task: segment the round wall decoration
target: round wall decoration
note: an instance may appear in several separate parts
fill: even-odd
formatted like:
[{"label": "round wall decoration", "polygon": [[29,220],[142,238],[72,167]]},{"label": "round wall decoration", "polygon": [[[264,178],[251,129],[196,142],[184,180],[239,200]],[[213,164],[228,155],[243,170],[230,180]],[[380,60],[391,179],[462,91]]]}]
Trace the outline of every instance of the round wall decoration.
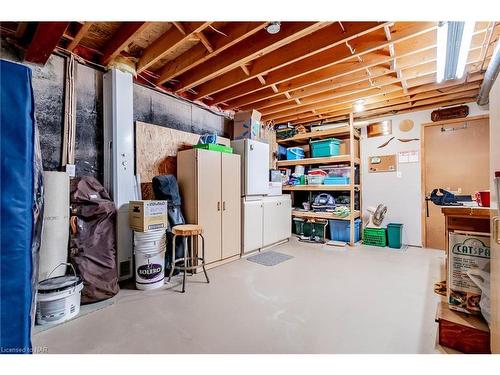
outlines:
[{"label": "round wall decoration", "polygon": [[399,123],[399,129],[403,132],[407,132],[413,129],[414,124],[413,120],[409,119],[405,119],[407,120],[404,120]]}]

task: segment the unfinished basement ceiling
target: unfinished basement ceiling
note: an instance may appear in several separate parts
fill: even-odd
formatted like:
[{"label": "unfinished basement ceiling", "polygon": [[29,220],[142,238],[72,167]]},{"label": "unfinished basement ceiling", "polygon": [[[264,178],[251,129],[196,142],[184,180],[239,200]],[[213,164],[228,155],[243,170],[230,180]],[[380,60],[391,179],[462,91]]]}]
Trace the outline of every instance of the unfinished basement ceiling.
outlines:
[{"label": "unfinished basement ceiling", "polygon": [[436,56],[437,22],[343,22],[282,22],[280,32],[271,35],[265,28],[269,22],[82,22],[2,23],[1,32],[7,40],[27,50],[25,59],[43,63],[42,49],[70,51],[89,61],[106,66],[119,54],[137,64],[137,81],[225,110],[241,110],[256,109],[262,113],[263,120],[278,123],[306,124],[344,119],[353,109],[353,102],[364,99],[364,112],[355,113],[355,118],[367,118],[381,115],[470,102],[476,98],[500,31],[497,22],[476,22],[465,73],[462,79],[436,84]]}]

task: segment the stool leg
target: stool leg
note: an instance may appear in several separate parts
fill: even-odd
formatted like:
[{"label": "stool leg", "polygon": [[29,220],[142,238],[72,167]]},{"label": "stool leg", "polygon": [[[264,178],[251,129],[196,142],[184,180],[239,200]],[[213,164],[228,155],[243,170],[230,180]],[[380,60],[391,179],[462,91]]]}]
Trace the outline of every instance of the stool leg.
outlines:
[{"label": "stool leg", "polygon": [[188,248],[187,237],[183,237],[184,251],[184,263],[183,274],[182,293],[186,292],[185,291],[186,272],[187,262],[187,256]]},{"label": "stool leg", "polygon": [[206,278],[208,284],[210,282],[205,268],[205,251],[204,247],[205,241],[203,235],[200,234],[199,236],[201,237],[202,241],[202,268]]},{"label": "stool leg", "polygon": [[171,265],[171,269],[169,275],[168,282],[170,282],[172,276],[174,271],[175,263],[175,248],[176,240],[177,236],[175,235],[173,236],[172,249],[172,254]]}]

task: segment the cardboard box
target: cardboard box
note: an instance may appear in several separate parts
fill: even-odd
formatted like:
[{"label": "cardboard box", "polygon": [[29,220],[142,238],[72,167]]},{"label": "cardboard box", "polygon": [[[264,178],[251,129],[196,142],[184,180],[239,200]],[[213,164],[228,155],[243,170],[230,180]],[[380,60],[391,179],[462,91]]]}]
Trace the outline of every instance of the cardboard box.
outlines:
[{"label": "cardboard box", "polygon": [[129,201],[129,227],[135,231],[145,232],[158,229],[166,229],[168,224],[167,207],[167,201],[155,200],[143,200],[139,201]]},{"label": "cardboard box", "polygon": [[235,113],[234,119],[233,134],[233,140],[246,139],[260,139],[260,128],[261,126],[260,121],[261,117],[261,113],[255,110],[251,110],[253,111],[239,112]]},{"label": "cardboard box", "polygon": [[450,309],[471,314],[480,314],[480,308],[479,304],[481,296],[481,289],[467,276],[467,271],[472,268],[478,268],[485,271],[489,271],[490,267],[490,238],[486,235],[480,235],[476,233],[464,233],[450,232],[449,237],[448,268],[448,288],[447,297]]},{"label": "cardboard box", "polygon": [[[350,143],[349,139],[346,139],[340,144],[339,149],[339,155],[349,155],[350,153]],[[355,157],[359,157],[360,156],[359,152],[360,148],[359,145],[359,141],[358,139],[354,139]]]}]

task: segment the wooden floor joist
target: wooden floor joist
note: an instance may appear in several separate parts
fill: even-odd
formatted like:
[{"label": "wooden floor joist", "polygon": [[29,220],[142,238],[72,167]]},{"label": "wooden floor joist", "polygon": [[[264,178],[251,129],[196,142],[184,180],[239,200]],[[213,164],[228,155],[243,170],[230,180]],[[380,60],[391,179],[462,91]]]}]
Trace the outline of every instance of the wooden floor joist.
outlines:
[{"label": "wooden floor joist", "polygon": [[118,56],[136,65],[140,82],[179,94],[187,99],[198,100],[209,106],[216,106],[225,110],[259,110],[265,122],[303,124],[343,119],[352,111],[354,102],[360,99],[364,100],[365,111],[353,114],[357,119],[430,107],[470,101],[476,94],[492,55],[494,42],[500,38],[500,23],[481,21],[476,22],[468,54],[465,79],[436,83],[437,38],[437,22],[346,22],[342,21],[310,22],[281,22],[279,31],[271,35],[266,28],[268,21],[246,22],[205,21],[191,22],[167,22],[31,22],[12,23],[0,29],[3,35],[16,40],[18,45],[26,46],[26,60],[44,63],[53,50],[72,53],[106,67]]}]

